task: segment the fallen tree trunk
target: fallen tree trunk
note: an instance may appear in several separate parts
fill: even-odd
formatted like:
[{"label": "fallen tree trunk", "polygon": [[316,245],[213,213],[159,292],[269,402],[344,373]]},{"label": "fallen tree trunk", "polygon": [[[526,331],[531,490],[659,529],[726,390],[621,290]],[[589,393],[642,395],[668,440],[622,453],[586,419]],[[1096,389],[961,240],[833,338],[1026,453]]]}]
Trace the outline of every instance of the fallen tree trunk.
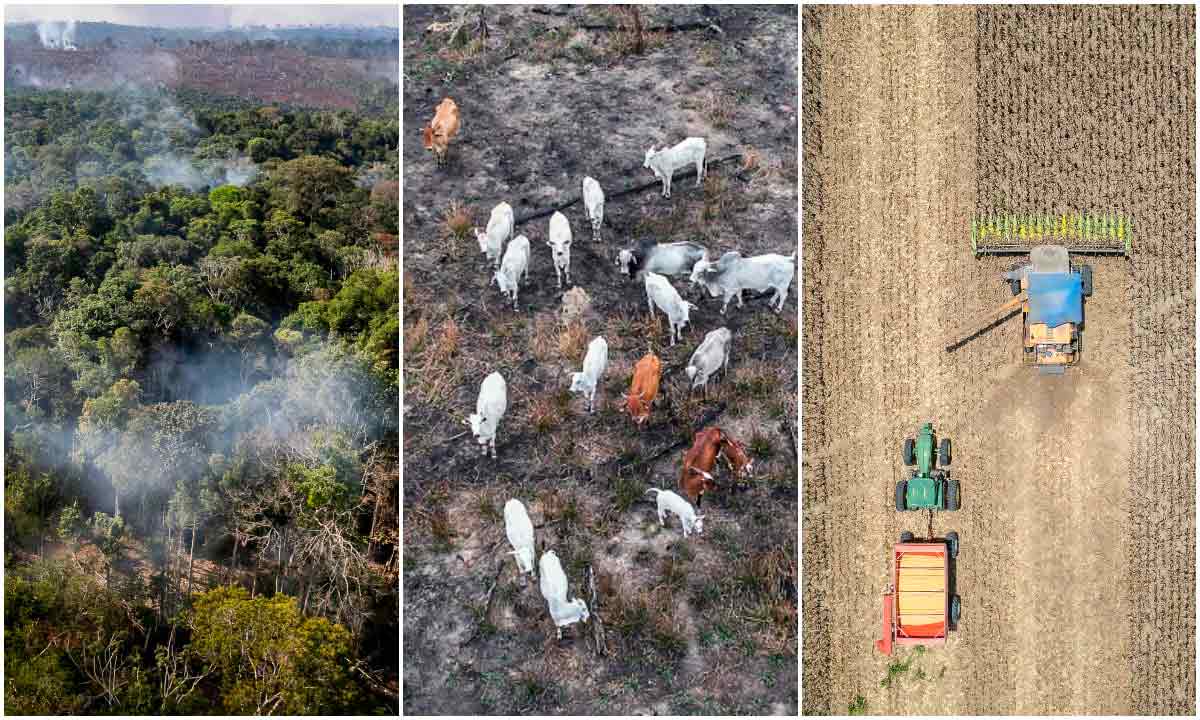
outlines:
[{"label": "fallen tree trunk", "polygon": [[[514,220],[514,225],[520,225],[529,221],[550,215],[557,211],[561,211],[579,202],[582,198],[581,194],[573,194],[566,200],[556,205],[521,215]],[[656,178],[649,181],[631,186],[627,186],[614,192],[605,192],[605,203],[612,199],[643,191],[652,187],[661,186],[661,181]],[[731,161],[742,159],[743,153],[736,153],[721,158],[708,161],[706,167]],[[673,175],[675,179],[694,177],[696,173],[695,168],[693,167]]]},{"label": "fallen tree trunk", "polygon": [[[667,33],[709,29],[723,35],[724,31],[713,21],[691,21],[682,23],[676,23],[665,25],[659,25],[643,28],[644,33],[654,33],[658,32]],[[596,24],[583,24],[578,26],[580,29],[596,31],[618,31],[624,29],[624,25]]]}]

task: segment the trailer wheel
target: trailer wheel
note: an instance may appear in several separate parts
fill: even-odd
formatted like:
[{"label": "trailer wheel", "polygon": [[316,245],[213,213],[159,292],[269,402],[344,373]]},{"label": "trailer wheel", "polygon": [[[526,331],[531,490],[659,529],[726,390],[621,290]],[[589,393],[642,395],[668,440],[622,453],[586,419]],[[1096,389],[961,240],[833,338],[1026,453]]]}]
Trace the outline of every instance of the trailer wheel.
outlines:
[{"label": "trailer wheel", "polygon": [[901,481],[896,484],[895,491],[895,506],[897,511],[903,511],[907,510],[906,503],[906,493],[907,481]]},{"label": "trailer wheel", "polygon": [[951,440],[948,438],[944,438],[940,441],[938,462],[940,466],[947,466],[951,465],[952,456],[951,453]]},{"label": "trailer wheel", "polygon": [[902,531],[899,537],[900,543],[908,543],[913,542],[914,536],[912,532],[908,531]]},{"label": "trailer wheel", "polygon": [[1019,295],[1021,291],[1021,285],[1019,279],[1010,279],[1009,282],[1011,293],[1014,296]]},{"label": "trailer wheel", "polygon": [[957,631],[958,628],[961,610],[960,596],[954,594],[951,599],[950,610],[950,615],[951,627]]},{"label": "trailer wheel", "polygon": [[911,438],[906,438],[903,445],[903,461],[905,465],[910,466],[915,465],[915,441]]},{"label": "trailer wheel", "polygon": [[952,559],[956,559],[959,548],[959,537],[956,531],[952,531],[947,533],[945,538],[947,543],[949,554]]},{"label": "trailer wheel", "polygon": [[947,479],[945,490],[945,509],[951,511],[956,511],[960,509],[959,488],[957,480],[953,479]]},{"label": "trailer wheel", "polygon": [[1080,268],[1082,296],[1087,297],[1091,297],[1093,288],[1092,271],[1091,266],[1087,265],[1084,265]]}]

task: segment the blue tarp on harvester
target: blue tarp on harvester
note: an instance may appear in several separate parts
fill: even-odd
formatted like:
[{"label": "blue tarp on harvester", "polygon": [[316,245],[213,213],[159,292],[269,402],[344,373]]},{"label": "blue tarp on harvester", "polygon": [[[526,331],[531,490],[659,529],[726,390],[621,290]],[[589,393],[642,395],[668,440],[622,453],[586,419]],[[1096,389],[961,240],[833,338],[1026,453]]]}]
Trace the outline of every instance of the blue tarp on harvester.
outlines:
[{"label": "blue tarp on harvester", "polygon": [[1067,323],[1082,323],[1082,297],[1081,276],[1076,273],[1045,273],[1029,272],[1028,279],[1029,313],[1028,320],[1030,324],[1043,323],[1052,328]]}]

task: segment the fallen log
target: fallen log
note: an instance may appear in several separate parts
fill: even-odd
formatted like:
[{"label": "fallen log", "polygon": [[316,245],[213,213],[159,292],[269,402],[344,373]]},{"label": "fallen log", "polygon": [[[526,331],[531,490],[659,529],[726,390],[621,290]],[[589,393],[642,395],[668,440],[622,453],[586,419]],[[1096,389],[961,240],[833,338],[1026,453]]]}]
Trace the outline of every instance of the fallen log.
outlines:
[{"label": "fallen log", "polygon": [[[556,205],[524,214],[515,218],[514,225],[520,225],[529,221],[550,215],[557,211],[561,211],[574,205],[582,199],[582,194],[573,194],[566,200]],[[605,192],[605,203],[609,200],[645,190],[652,187],[661,186],[661,181],[656,178],[649,181],[631,186],[627,186],[614,192]],[[718,164],[742,159],[743,153],[736,153],[717,159],[711,160],[706,163],[706,168]],[[695,176],[696,172],[694,167],[675,174],[674,179],[686,178]],[[602,182],[602,187],[606,186]]]}]

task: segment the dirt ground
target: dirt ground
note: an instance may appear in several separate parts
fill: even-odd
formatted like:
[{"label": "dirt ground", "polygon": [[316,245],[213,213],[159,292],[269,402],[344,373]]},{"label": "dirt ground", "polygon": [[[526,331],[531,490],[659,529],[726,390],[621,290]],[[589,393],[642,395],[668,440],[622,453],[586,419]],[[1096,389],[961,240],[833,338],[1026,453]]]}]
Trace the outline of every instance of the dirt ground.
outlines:
[{"label": "dirt ground", "polygon": [[[404,709],[407,714],[795,714],[797,710],[797,281],[781,315],[767,309],[768,296],[747,295],[745,307],[720,316],[720,302],[672,282],[698,309],[679,344],[669,348],[665,323],[646,320],[645,291],[613,266],[617,251],[642,239],[702,242],[715,254],[738,248],[746,255],[796,251],[798,181],[796,119],[798,15],[794,7],[650,7],[643,11],[647,28],[714,22],[722,32],[703,27],[647,34],[645,54],[635,54],[629,32],[585,28],[615,24],[607,8],[506,6],[487,9],[488,37],[450,46],[447,33],[426,28],[453,19],[448,6],[406,6],[404,12]],[[595,176],[609,196],[600,242],[593,242],[581,203],[564,209],[573,230],[572,279],[591,296],[592,308],[581,324],[559,325],[561,298],[546,243],[548,216],[517,224],[533,246],[529,285],[521,287],[519,313],[502,300],[472,232],[502,200],[521,217],[579,194],[583,176]],[[695,429],[715,423],[746,443],[755,458],[755,475],[744,489],[725,488],[703,502],[705,533],[683,541],[677,521],[660,529],[647,487],[676,488],[681,459]],[[594,619],[570,627],[559,644],[536,584],[522,585],[505,539],[502,507],[511,496],[524,501],[535,524],[540,552],[555,549],[569,578],[570,595],[585,598]],[[705,185],[677,176],[669,201],[654,188],[613,198],[615,191],[654,179],[642,166],[645,150],[695,135],[707,138],[710,157],[742,156],[710,167]],[[495,369],[507,378],[509,402],[498,436],[498,460],[482,459],[463,420],[473,411],[480,382]],[[705,333],[724,324],[735,334],[729,375],[710,384],[708,397],[688,393],[683,367]],[[662,399],[642,433],[618,410],[635,362],[650,348],[664,361]],[[566,390],[591,338],[598,334],[609,342],[609,368],[594,416]],[[445,95],[460,105],[461,131],[442,169],[422,147],[420,130]],[[599,604],[589,595],[588,574],[594,572]],[[594,633],[602,624],[607,652],[601,653]]]},{"label": "dirt ground", "polygon": [[[1174,8],[820,8],[804,10],[804,254],[803,708],[805,713],[934,714],[1189,714],[1195,705],[1194,208],[1195,199],[1193,10]],[[1008,299],[999,275],[1012,260],[972,257],[970,216],[992,212],[1058,213],[1073,210],[1114,211],[1134,218],[1133,258],[1092,260],[1096,292],[1087,302],[1082,362],[1062,377],[1041,376],[1019,365],[1019,320],[1012,319],[950,354],[942,350],[946,333]],[[876,651],[889,548],[903,529],[925,534],[929,515],[894,511],[892,488],[901,475],[900,442],[926,420],[954,442],[954,470],[962,489],[962,510],[931,517],[935,536],[955,529],[962,539],[956,581],[963,608],[960,626],[943,649],[896,652],[894,666]]]}]

